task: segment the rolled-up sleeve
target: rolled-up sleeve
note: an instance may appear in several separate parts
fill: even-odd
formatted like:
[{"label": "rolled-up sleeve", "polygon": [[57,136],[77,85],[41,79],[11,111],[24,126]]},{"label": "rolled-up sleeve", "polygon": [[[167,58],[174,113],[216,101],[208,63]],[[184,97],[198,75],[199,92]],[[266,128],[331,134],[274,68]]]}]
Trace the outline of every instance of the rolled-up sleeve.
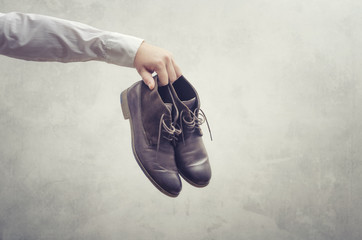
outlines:
[{"label": "rolled-up sleeve", "polygon": [[107,31],[103,31],[81,23],[42,15],[12,12],[7,14],[0,13],[0,54],[15,58],[34,61],[78,62],[94,60],[107,62],[121,66],[133,67],[135,56],[139,47],[143,41],[143,39],[119,33]]}]

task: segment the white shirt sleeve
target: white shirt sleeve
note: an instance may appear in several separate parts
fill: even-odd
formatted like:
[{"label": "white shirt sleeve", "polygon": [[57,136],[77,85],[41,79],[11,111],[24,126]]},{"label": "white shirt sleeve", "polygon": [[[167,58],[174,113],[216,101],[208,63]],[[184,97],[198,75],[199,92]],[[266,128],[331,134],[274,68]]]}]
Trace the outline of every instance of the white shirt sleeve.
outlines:
[{"label": "white shirt sleeve", "polygon": [[97,60],[128,67],[133,67],[134,59],[137,51],[143,40],[135,37],[114,32],[103,31],[81,23],[41,15],[12,12],[7,14],[0,13],[0,53],[7,56],[26,60],[39,61],[47,61],[68,62]]}]

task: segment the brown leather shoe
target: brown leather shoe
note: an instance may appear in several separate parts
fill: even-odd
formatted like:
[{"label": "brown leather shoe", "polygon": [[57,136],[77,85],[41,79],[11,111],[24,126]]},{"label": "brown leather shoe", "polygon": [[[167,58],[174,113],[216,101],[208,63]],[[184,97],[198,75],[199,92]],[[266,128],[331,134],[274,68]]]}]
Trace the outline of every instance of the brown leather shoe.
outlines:
[{"label": "brown leather shoe", "polygon": [[122,92],[121,99],[122,111],[125,119],[130,119],[132,142],[132,149],[135,157],[139,165],[145,174],[154,185],[163,193],[172,197],[177,197],[182,187],[175,160],[174,148],[173,144],[177,130],[174,125],[172,113],[176,119],[178,115],[177,109],[173,107],[173,100],[168,86],[158,87],[157,82],[157,76],[155,77],[155,88],[151,90],[141,81],[136,83],[126,90]]},{"label": "brown leather shoe", "polygon": [[[176,164],[182,177],[191,184],[197,187],[203,187],[209,184],[211,176],[211,170],[208,155],[203,142],[202,137],[203,134],[201,130],[200,125],[206,120],[207,121],[205,116],[200,108],[200,102],[198,94],[192,85],[182,76],[170,86],[176,105],[179,111],[179,117],[177,121],[177,125],[182,131],[177,142],[175,149]],[[208,123],[207,123],[209,131],[210,131]],[[212,137],[210,132],[210,137]]]}]

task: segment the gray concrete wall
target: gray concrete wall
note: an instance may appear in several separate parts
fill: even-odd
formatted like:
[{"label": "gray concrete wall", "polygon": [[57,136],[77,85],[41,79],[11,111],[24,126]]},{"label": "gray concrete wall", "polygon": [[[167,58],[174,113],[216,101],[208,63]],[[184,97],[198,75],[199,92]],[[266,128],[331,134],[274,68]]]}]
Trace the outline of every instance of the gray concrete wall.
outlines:
[{"label": "gray concrete wall", "polygon": [[298,0],[202,1],[48,0],[0,0],[0,12],[18,11],[44,14],[82,22],[102,29],[120,32],[145,38],[149,42],[167,49],[173,53],[184,74],[198,90],[214,136],[214,141],[210,142],[207,133],[204,138],[211,159],[213,178],[209,186],[203,189],[197,189],[184,182],[180,196],[173,200],[157,191],[140,170],[131,152],[129,123],[122,118],[119,102],[119,93],[140,78],[134,69],[120,67],[100,62],[62,64],[29,62],[0,56],[0,240],[71,239],[152,239],[339,240],[362,240],[362,171],[361,154],[362,132],[361,83],[362,67],[362,2],[357,0]]}]

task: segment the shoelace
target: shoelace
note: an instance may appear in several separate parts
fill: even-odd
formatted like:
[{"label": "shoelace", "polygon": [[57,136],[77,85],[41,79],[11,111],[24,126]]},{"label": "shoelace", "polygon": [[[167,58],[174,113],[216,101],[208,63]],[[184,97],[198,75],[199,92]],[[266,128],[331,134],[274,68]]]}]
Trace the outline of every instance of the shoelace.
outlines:
[{"label": "shoelace", "polygon": [[[180,116],[180,126],[182,130],[183,128],[183,122],[185,123],[192,133],[193,132],[194,132],[196,127],[197,128],[200,129],[200,125],[202,125],[205,121],[207,124],[208,130],[210,135],[210,139],[213,140],[211,131],[206,115],[203,111],[202,109],[197,109],[193,110],[195,111],[190,111],[191,119],[192,117],[191,121],[187,121],[185,118],[184,114],[184,110],[181,111]],[[183,142],[184,144],[184,135],[183,131],[181,131]],[[198,110],[200,111],[197,115],[197,112]]]},{"label": "shoelace", "polygon": [[160,120],[159,124],[159,128],[157,144],[157,152],[158,154],[161,137],[162,130],[164,130],[169,136],[162,135],[162,137],[169,141],[176,141],[177,139],[177,135],[179,135],[181,134],[181,130],[174,127],[172,123],[171,124],[171,128],[167,126],[167,125],[164,120],[164,118],[165,114],[162,114]]}]

